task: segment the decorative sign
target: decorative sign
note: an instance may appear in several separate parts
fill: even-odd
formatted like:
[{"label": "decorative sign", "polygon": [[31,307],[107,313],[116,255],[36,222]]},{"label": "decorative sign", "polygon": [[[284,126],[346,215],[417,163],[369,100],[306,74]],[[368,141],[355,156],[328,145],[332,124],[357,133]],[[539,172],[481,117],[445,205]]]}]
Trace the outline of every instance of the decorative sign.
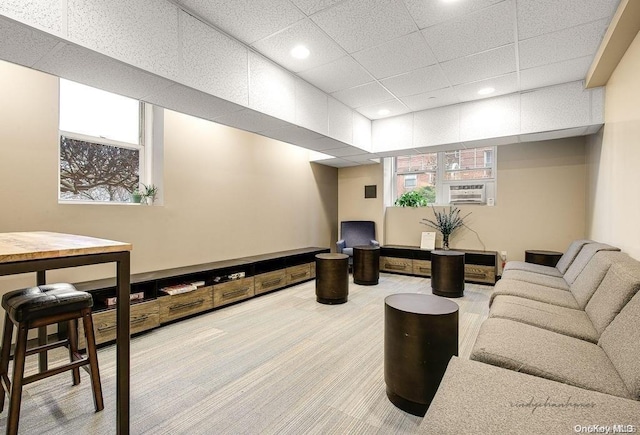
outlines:
[{"label": "decorative sign", "polygon": [[434,250],[435,248],[435,243],[436,233],[434,232],[422,232],[420,249],[427,250]]}]

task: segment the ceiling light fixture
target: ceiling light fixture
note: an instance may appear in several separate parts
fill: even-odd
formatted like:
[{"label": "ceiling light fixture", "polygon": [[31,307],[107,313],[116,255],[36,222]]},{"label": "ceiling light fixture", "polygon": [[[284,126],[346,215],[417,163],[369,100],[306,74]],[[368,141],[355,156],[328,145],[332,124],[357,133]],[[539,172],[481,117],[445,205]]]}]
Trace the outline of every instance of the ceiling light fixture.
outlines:
[{"label": "ceiling light fixture", "polygon": [[301,59],[306,59],[310,54],[310,53],[309,49],[302,45],[297,45],[292,49],[290,53],[294,58]]},{"label": "ceiling light fixture", "polygon": [[486,87],[479,90],[478,93],[480,95],[488,95],[494,92],[495,92],[495,88],[490,87]]},{"label": "ceiling light fixture", "polygon": [[378,115],[383,116],[385,116],[390,114],[390,110],[386,109],[381,109],[378,111]]}]

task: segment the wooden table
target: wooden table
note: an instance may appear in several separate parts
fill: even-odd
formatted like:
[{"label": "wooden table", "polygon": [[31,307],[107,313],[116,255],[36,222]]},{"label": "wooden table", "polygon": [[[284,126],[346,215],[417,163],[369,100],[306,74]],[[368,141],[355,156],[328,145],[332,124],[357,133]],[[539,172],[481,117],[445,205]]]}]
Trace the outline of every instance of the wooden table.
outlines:
[{"label": "wooden table", "polygon": [[462,297],[464,293],[465,265],[465,255],[463,252],[448,250],[435,250],[431,252],[431,280],[432,294],[447,297]]},{"label": "wooden table", "polygon": [[25,273],[36,272],[36,285],[46,284],[46,271],[57,269],[113,262],[116,262],[117,312],[117,377],[116,398],[117,434],[129,434],[130,376],[130,308],[129,304],[130,282],[130,258],[131,244],[108,240],[76,235],[48,232],[15,232],[13,233],[0,233],[0,276]]},{"label": "wooden table", "polygon": [[348,299],[349,281],[348,265],[349,255],[338,253],[323,253],[315,255],[316,263],[316,299],[319,303],[332,305],[345,303]]},{"label": "wooden table", "polygon": [[525,250],[525,262],[530,263],[553,267],[555,267],[558,261],[559,261],[563,254],[564,253],[556,251],[540,250]]},{"label": "wooden table", "polygon": [[379,281],[380,248],[379,246],[369,246],[357,246],[353,247],[353,277],[354,283],[361,285],[377,285]]}]

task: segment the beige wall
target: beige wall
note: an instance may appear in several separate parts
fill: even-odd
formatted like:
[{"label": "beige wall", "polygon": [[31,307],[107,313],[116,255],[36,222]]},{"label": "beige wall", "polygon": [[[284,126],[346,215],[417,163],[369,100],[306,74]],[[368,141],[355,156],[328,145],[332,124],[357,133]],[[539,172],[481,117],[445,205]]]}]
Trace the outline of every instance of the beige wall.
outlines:
[{"label": "beige wall", "polygon": [[[564,250],[572,240],[585,236],[586,165],[585,160],[585,137],[498,146],[497,202],[494,207],[469,205],[460,207],[463,213],[472,212],[466,221],[477,234],[463,228],[450,241],[452,247],[507,251],[509,260],[523,260],[525,249]],[[393,244],[419,246],[421,231],[430,231],[429,227],[421,224],[422,217],[433,218],[432,209],[388,207],[384,213],[376,209],[369,209],[366,217],[372,220],[384,220],[384,244]],[[340,204],[344,204],[346,194],[356,199],[360,186],[344,175],[353,171],[340,169],[339,181]],[[359,169],[357,180],[366,178],[364,171],[369,168],[372,177],[382,172],[378,168],[365,167]],[[343,220],[342,207],[338,216]]]},{"label": "beige wall", "polygon": [[[210,122],[165,110],[164,206],[102,205],[62,205],[57,202],[57,166],[58,80],[54,77],[0,61],[0,182],[2,186],[0,193],[0,232],[43,230],[74,233],[125,241],[133,243],[132,269],[134,273],[309,246],[333,247],[337,238],[337,169],[309,163],[307,150]],[[50,280],[78,281],[113,275],[114,266],[96,266],[50,273]],[[32,284],[34,277],[0,278],[0,292]]]},{"label": "beige wall", "polygon": [[591,139],[588,148],[589,177],[588,214],[588,234],[591,238],[618,246],[635,258],[640,259],[640,233],[637,226],[640,221],[640,203],[637,188],[640,184],[640,102],[640,33],[635,38],[609,80],[606,86],[605,115],[605,126],[600,135]]},{"label": "beige wall", "polygon": [[[376,222],[376,236],[379,242],[384,241],[384,213],[383,190],[383,164],[366,165],[339,169],[338,176],[338,213],[339,221],[356,220],[370,220]],[[365,185],[377,185],[377,198],[364,198]]]}]

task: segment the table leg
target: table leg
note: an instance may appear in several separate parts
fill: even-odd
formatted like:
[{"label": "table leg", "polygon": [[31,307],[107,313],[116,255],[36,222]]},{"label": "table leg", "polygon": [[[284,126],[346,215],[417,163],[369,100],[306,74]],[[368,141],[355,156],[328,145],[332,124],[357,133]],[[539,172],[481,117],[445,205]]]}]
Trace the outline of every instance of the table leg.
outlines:
[{"label": "table leg", "polygon": [[[38,354],[38,359],[39,371],[42,373],[48,369],[48,357],[47,352],[43,352]],[[43,326],[38,328],[38,346],[42,346],[47,344],[48,340],[47,335],[47,327]],[[37,284],[38,286],[46,284],[46,271],[42,270],[36,272],[37,276]]]},{"label": "table leg", "polygon": [[117,300],[116,304],[117,312],[117,385],[116,389],[117,401],[116,403],[117,433],[122,435],[129,434],[130,402],[130,306],[129,302],[130,286],[130,252],[123,252],[121,258],[117,263]]}]

